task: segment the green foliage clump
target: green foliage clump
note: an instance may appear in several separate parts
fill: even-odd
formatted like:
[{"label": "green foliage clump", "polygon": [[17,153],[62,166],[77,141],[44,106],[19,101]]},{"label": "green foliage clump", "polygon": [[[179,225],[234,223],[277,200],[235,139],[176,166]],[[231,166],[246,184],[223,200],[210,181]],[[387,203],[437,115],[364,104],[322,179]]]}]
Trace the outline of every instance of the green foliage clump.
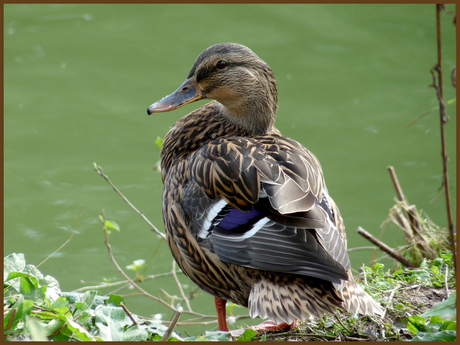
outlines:
[{"label": "green foliage clump", "polygon": [[[4,257],[4,339],[9,340],[93,341],[97,340],[114,341],[124,341],[161,340],[168,329],[158,321],[150,320],[142,320],[136,315],[132,314],[128,315],[122,306],[123,298],[116,295],[98,296],[96,290],[91,290],[84,293],[65,293],[60,290],[59,285],[55,278],[43,275],[34,265],[27,265],[23,254],[12,254]],[[178,334],[172,332],[168,340],[183,340]]]}]

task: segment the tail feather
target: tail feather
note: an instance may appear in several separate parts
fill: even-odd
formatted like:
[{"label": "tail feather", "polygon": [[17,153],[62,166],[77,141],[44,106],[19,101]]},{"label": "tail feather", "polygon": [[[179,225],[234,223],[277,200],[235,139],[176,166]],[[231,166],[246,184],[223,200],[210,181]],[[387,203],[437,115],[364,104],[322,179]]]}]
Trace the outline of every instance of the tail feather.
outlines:
[{"label": "tail feather", "polygon": [[383,308],[359,285],[358,285],[349,271],[348,274],[348,280],[342,284],[334,284],[323,280],[299,278],[275,282],[265,279],[256,282],[252,288],[248,302],[249,313],[252,318],[258,316],[262,318],[268,318],[276,323],[286,323],[290,324],[297,319],[303,321],[307,320],[311,316],[319,318],[323,316],[325,312],[333,313],[338,308],[357,314],[370,315],[378,315],[383,316]]},{"label": "tail feather", "polygon": [[356,314],[368,315],[370,316],[375,315],[379,315],[383,317],[384,311],[380,305],[355,281],[350,270],[348,273],[348,281],[345,282],[342,287],[338,287],[335,283],[334,285],[343,301],[343,306],[346,311]]},{"label": "tail feather", "polygon": [[[290,324],[297,319],[303,321],[309,318],[310,315],[320,318],[325,312],[329,312],[333,313],[336,307],[340,307],[342,301],[339,296],[335,293],[331,283],[316,279],[313,281],[301,278],[291,278],[291,281],[287,281],[274,283],[264,279],[254,284],[250,294],[248,303],[249,313],[252,318],[258,316],[262,318],[267,317],[276,323],[280,323],[284,322]],[[319,282],[324,282],[326,286],[324,286]]]}]

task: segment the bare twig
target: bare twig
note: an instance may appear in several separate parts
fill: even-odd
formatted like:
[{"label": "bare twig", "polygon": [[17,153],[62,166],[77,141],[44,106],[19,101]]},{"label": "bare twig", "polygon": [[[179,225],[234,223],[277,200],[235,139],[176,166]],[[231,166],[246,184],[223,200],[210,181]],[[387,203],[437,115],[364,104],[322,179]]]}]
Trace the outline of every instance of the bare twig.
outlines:
[{"label": "bare twig", "polygon": [[[63,248],[66,244],[70,242],[76,230],[82,213],[83,207],[82,205],[80,211],[80,212],[77,218],[77,220],[73,230],[68,240],[67,240],[57,249],[41,262],[33,268],[35,269],[33,270],[38,270],[38,267],[42,265],[44,263],[56,253]],[[8,289],[14,285],[12,284],[14,284],[21,279],[21,277],[17,277],[9,286],[5,287],[5,291],[10,290]]]},{"label": "bare twig", "polygon": [[167,330],[164,334],[161,341],[166,341],[170,338],[169,337],[173,331],[181,315],[181,312],[177,310]]},{"label": "bare twig", "polygon": [[102,212],[103,225],[105,232],[106,237],[105,238],[105,243],[110,255],[111,259],[121,274],[135,287],[139,290],[145,295],[163,304],[169,308],[175,311],[177,311],[177,309],[170,305],[166,302],[159,298],[150,294],[143,289],[139,286],[121,269],[113,255],[112,251],[111,246],[109,243],[109,234],[107,230],[104,209]]},{"label": "bare twig", "polygon": [[[120,281],[111,283],[105,282],[90,286],[86,286],[73,290],[73,292],[78,292],[96,289],[99,289],[113,287],[125,284],[130,284],[128,280],[124,280]],[[164,272],[166,273],[162,273],[154,275],[149,275],[145,277],[144,277],[143,281],[149,280],[150,279],[154,279],[159,277],[164,276],[172,275],[172,272]],[[80,280],[81,283],[86,284],[89,282],[83,281],[85,280]],[[176,275],[178,273],[182,273],[182,271],[178,270],[180,271],[176,271]]]},{"label": "bare twig", "polygon": [[388,166],[387,168],[389,171],[393,182],[400,201],[403,201],[407,203],[401,188],[395,172],[393,167],[392,166]]},{"label": "bare twig", "polygon": [[[417,212],[414,206],[409,206],[408,202],[403,193],[398,180],[394,168],[391,166],[386,167],[389,171],[399,199],[403,205],[402,210],[405,217],[399,216],[397,211],[393,220],[401,225],[399,226],[404,230],[408,243],[412,243],[421,249],[425,256],[431,259],[435,259],[436,253],[431,248],[429,242],[423,234],[423,228],[417,216]],[[418,237],[416,242],[413,237]],[[408,219],[410,224],[406,223]]]},{"label": "bare twig", "polygon": [[368,286],[367,279],[367,278],[364,267],[365,267],[364,263],[362,263],[361,268],[362,274],[363,272],[364,284],[366,286]]},{"label": "bare twig", "polygon": [[389,308],[392,301],[394,295],[397,289],[399,289],[400,285],[398,285],[393,289],[392,289],[385,308],[384,313],[382,317],[383,320],[387,312],[388,307]]},{"label": "bare twig", "polygon": [[358,227],[357,232],[368,240],[376,245],[381,249],[386,252],[392,257],[407,267],[416,268],[417,266],[410,262],[384,243],[379,240],[366,231],[361,227]]},{"label": "bare twig", "polygon": [[120,305],[131,320],[135,326],[136,324],[137,326],[137,323],[133,317],[131,313],[126,307],[123,302],[120,302]]},{"label": "bare twig", "polygon": [[102,176],[112,187],[123,199],[126,203],[138,213],[149,225],[159,236],[165,240],[166,240],[166,235],[160,231],[149,221],[147,217],[145,217],[143,213],[138,210],[118,189],[110,180],[106,174],[104,174],[102,168],[95,163],[94,164],[94,165],[96,172]]},{"label": "bare twig", "polygon": [[18,310],[18,309],[14,308],[16,309],[13,309],[11,313],[10,318],[8,321],[8,323],[5,330],[6,330],[6,331],[10,329],[15,318],[16,314]]},{"label": "bare twig", "polygon": [[[441,140],[442,152],[443,174],[443,184],[445,192],[447,215],[449,234],[455,274],[456,274],[456,256],[455,239],[454,235],[455,231],[451,206],[449,185],[448,172],[448,158],[446,149],[445,130],[445,124],[449,119],[446,114],[446,107],[443,96],[443,84],[442,61],[441,17],[440,19],[442,9],[444,8],[442,4],[436,4],[437,49],[438,63],[432,68],[431,72],[433,79],[433,84],[431,85],[436,91],[439,103],[440,111],[440,122]],[[436,82],[435,70],[437,73],[437,80]]]},{"label": "bare twig", "polygon": [[79,215],[78,215],[76,223],[72,232],[68,240],[66,241],[57,249],[45,259],[40,263],[35,267],[37,268],[47,261],[47,260],[64,247],[67,243],[71,241],[76,230],[82,213],[83,207],[83,205],[82,204],[80,211]]},{"label": "bare twig", "polygon": [[445,275],[444,279],[446,292],[446,297],[447,299],[450,295],[450,292],[448,286],[448,275],[449,271],[448,270],[448,266],[446,263],[445,268]]},{"label": "bare twig", "polygon": [[375,249],[375,246],[362,246],[364,247],[359,247],[349,248],[348,247],[347,252],[349,252],[357,250],[364,250]]},{"label": "bare twig", "polygon": [[184,292],[182,288],[182,286],[176,274],[176,263],[174,259],[173,261],[173,265],[171,273],[172,273],[181,293],[182,296],[186,304],[189,311],[192,311],[192,309],[190,305],[190,303]]}]

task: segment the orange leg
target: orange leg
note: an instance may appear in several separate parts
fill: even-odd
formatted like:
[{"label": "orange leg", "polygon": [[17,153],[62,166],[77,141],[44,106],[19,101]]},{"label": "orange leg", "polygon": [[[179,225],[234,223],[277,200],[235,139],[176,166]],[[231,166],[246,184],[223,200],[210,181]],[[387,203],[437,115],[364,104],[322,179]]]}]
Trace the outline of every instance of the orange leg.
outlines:
[{"label": "orange leg", "polygon": [[218,323],[218,329],[221,331],[229,331],[229,329],[226,322],[226,300],[221,298],[215,297],[215,304],[217,313]]}]

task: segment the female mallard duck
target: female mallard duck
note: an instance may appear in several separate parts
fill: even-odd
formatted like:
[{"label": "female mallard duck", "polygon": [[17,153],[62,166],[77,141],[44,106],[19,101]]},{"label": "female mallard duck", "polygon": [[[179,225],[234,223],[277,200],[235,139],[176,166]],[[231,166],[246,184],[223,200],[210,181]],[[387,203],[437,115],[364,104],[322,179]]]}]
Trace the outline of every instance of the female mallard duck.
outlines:
[{"label": "female mallard duck", "polygon": [[200,99],[214,100],[180,119],[166,135],[161,153],[162,178],[164,183],[163,200],[163,215],[168,242],[174,257],[183,272],[202,289],[215,296],[219,330],[228,330],[225,314],[226,299],[249,308],[250,317],[267,317],[277,323],[291,324],[297,319],[304,320],[310,315],[319,317],[338,308],[350,312],[368,315],[383,314],[381,307],[356,283],[350,271],[350,263],[346,248],[346,237],[342,218],[336,205],[328,193],[319,161],[312,153],[295,140],[282,136],[274,126],[278,97],[274,74],[268,65],[247,47],[238,44],[227,43],[212,45],[198,56],[185,82],[172,94],[151,105],[148,109],[148,114],[173,110]]}]

